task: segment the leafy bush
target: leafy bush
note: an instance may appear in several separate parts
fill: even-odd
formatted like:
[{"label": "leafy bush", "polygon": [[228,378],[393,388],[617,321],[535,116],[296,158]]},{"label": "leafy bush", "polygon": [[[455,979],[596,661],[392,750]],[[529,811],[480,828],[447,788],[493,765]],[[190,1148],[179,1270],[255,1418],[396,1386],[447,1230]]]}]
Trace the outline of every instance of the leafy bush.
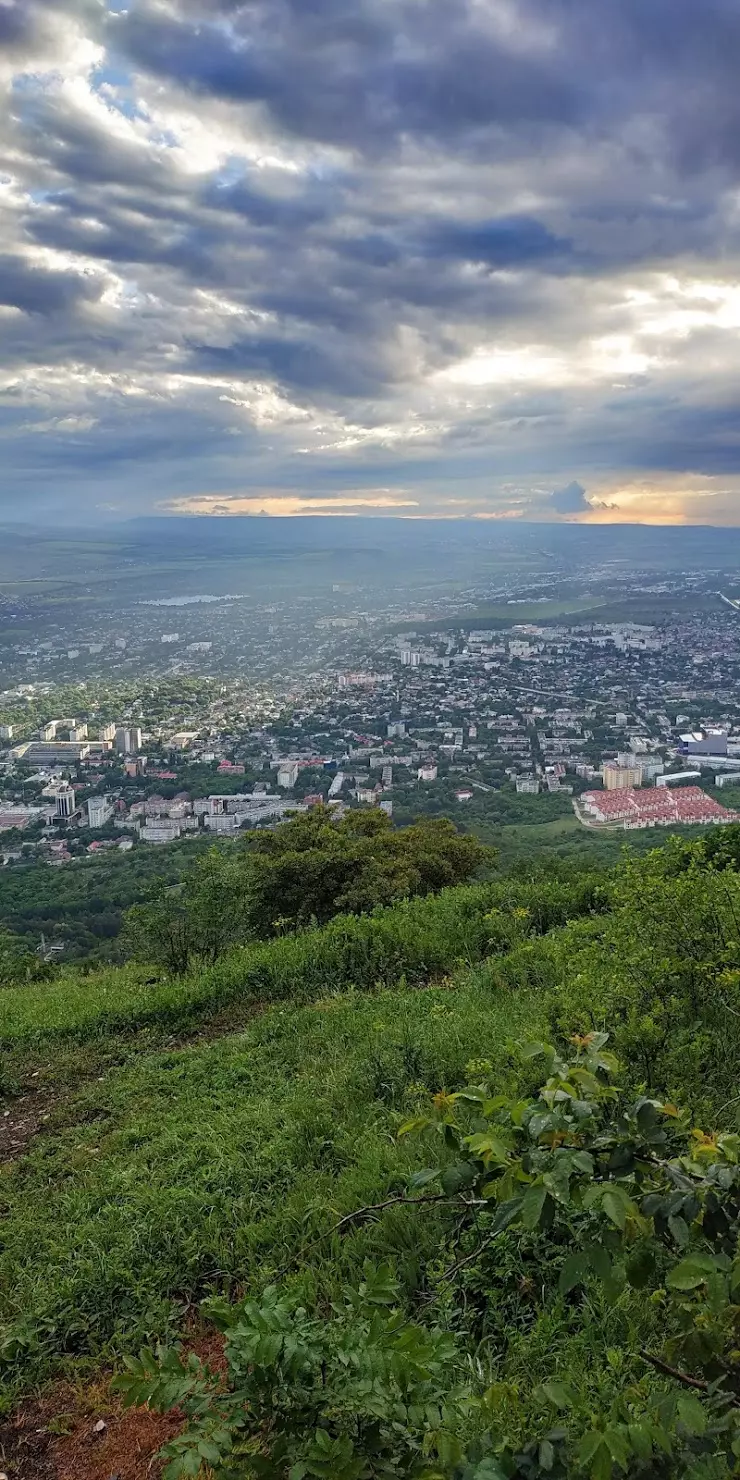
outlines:
[{"label": "leafy bush", "polygon": [[171,972],[184,972],[194,960],[213,962],[234,942],[267,938],[292,930],[324,924],[339,914],[364,914],[402,899],[426,894],[463,883],[494,858],[494,853],[472,838],[461,836],[452,822],[425,820],[402,830],[394,829],[389,818],[378,809],[366,812],[352,811],[338,821],[327,807],[316,807],[275,829],[250,833],[239,850],[225,855],[214,848],[179,892],[159,888],[148,903],[136,906],[127,916],[127,943],[139,958],[160,962]]},{"label": "leafy bush", "polygon": [[563,1035],[607,1027],[633,1084],[643,1083],[679,1096],[698,1114],[715,1116],[735,1096],[740,1067],[740,874],[708,866],[701,850],[677,842],[639,861],[626,860],[610,884],[612,911],[598,919],[578,920],[543,947],[556,983],[550,999],[553,1032]]},{"label": "leafy bush", "polygon": [[[587,1303],[590,1284],[598,1280],[609,1303],[619,1302],[626,1288],[650,1293],[662,1310],[663,1340],[658,1352],[642,1350],[642,1360],[671,1383],[638,1406],[627,1390],[583,1432],[563,1429],[557,1440],[568,1474],[583,1471],[595,1480],[608,1480],[614,1470],[638,1474],[647,1463],[650,1474],[689,1474],[698,1458],[722,1460],[733,1474],[740,1451],[740,1162],[740,1137],[731,1134],[710,1136],[694,1128],[675,1107],[641,1095],[633,1101],[609,1084],[617,1063],[605,1048],[606,1034],[593,1034],[576,1041],[576,1055],[567,1062],[549,1045],[533,1045],[528,1056],[545,1055],[550,1073],[538,1096],[517,1100],[493,1095],[486,1083],[435,1097],[430,1111],[405,1124],[401,1133],[437,1131],[445,1154],[441,1164],[413,1174],[411,1191],[437,1187],[477,1221],[478,1241],[463,1263],[470,1265],[494,1245],[509,1242],[513,1233],[542,1236],[544,1261],[556,1257],[559,1296]],[[497,1451],[506,1475],[519,1474],[507,1435],[501,1434]],[[568,1411],[575,1399],[551,1374],[550,1395],[555,1407]]]},{"label": "leafy bush", "polygon": [[234,1306],[212,1301],[207,1308],[226,1337],[227,1383],[193,1357],[144,1351],[115,1382],[128,1405],[145,1403],[162,1412],[177,1404],[189,1421],[184,1433],[166,1446],[164,1480],[178,1480],[199,1474],[203,1466],[223,1480],[249,1476],[360,1480],[364,1477],[424,1476],[431,1480],[464,1454],[456,1431],[462,1429],[474,1389],[455,1340],[445,1331],[408,1322],[399,1306],[400,1289],[388,1266],[375,1269],[366,1263],[364,1280],[357,1289],[348,1289],[328,1320],[310,1315],[304,1307],[269,1286],[259,1300],[247,1299]]},{"label": "leafy bush", "polygon": [[192,1358],[146,1350],[118,1382],[128,1402],[184,1409],[189,1421],[184,1433],[168,1447],[167,1480],[197,1475],[205,1464],[223,1478],[320,1476],[364,1480],[372,1477],[415,1476],[431,1480],[523,1480],[529,1476],[691,1476],[734,1474],[740,1453],[740,1136],[706,1136],[673,1106],[642,1096],[633,1101],[609,1082],[617,1066],[602,1034],[579,1040],[569,1062],[541,1043],[526,1051],[529,1059],[544,1055],[550,1072],[537,1095],[518,1099],[492,1094],[486,1082],[434,1096],[429,1112],[402,1126],[402,1135],[435,1131],[442,1155],[440,1164],[413,1173],[408,1203],[449,1204],[475,1231],[474,1250],[445,1276],[454,1280],[495,1245],[501,1255],[520,1237],[541,1239],[542,1264],[554,1264],[557,1302],[588,1312],[598,1288],[609,1307],[633,1290],[660,1310],[658,1349],[638,1353],[652,1383],[617,1387],[608,1408],[585,1413],[577,1394],[555,1369],[529,1393],[497,1380],[480,1360],[464,1363],[461,1345],[436,1324],[426,1329],[405,1317],[390,1269],[365,1270],[365,1282],[322,1320],[272,1287],[232,1308],[220,1301],[207,1306],[227,1335],[227,1384]]}]

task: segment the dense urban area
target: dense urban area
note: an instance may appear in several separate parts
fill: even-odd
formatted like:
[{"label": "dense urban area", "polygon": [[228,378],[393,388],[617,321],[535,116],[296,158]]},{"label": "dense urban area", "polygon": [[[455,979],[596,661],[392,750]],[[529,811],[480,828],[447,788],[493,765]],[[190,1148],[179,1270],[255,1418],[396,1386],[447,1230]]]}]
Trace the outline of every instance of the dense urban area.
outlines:
[{"label": "dense urban area", "polygon": [[[1,655],[6,684],[0,698],[0,915],[30,950],[51,961],[120,957],[124,914],[164,878],[174,887],[208,851],[323,805],[337,821],[350,810],[382,809],[401,828],[419,817],[452,819],[460,831],[496,847],[503,863],[540,859],[616,859],[625,842],[662,827],[682,831],[733,821],[740,806],[740,625],[731,573],[649,568],[625,577],[591,555],[538,561],[543,568],[479,574],[475,585],[451,587],[414,566],[405,590],[394,575],[371,583],[360,565],[356,581],[338,579],[330,560],[317,571],[310,551],[310,578],[286,594],[278,576],[272,598],[193,593],[194,573],[173,572],[158,597],[146,572],[132,595],[126,579],[106,604],[96,589],[84,604],[85,643],[80,633],[79,601],[7,596]],[[218,560],[213,560],[212,585],[226,581]]]}]

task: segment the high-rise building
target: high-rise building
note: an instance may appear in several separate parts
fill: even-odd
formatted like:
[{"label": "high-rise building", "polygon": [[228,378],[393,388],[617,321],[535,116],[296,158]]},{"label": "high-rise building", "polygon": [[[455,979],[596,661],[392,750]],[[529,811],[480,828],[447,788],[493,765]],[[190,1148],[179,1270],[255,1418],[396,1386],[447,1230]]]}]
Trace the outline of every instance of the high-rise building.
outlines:
[{"label": "high-rise building", "polygon": [[5,740],[12,740],[14,732],[12,725],[0,725],[0,739]]},{"label": "high-rise building", "polygon": [[285,762],[280,765],[277,774],[277,783],[281,788],[290,789],[294,787],[298,774],[298,764],[294,762]]},{"label": "high-rise building", "polygon": [[56,737],[58,721],[51,721],[40,727],[39,732],[39,739],[46,742],[53,741]]},{"label": "high-rise building", "polygon": [[87,804],[89,826],[94,829],[102,828],[113,815],[113,806],[107,797],[93,797],[88,799]]},{"label": "high-rise building", "polygon": [[88,725],[85,723],[78,723],[71,727],[69,735],[70,741],[80,742],[88,739]]},{"label": "high-rise building", "polygon": [[116,735],[116,725],[112,723],[108,723],[99,727],[99,740],[102,742],[106,742],[114,740]]},{"label": "high-rise building", "polygon": [[605,762],[602,767],[602,776],[604,788],[608,791],[631,789],[641,787],[643,776],[642,767],[638,765],[628,766],[621,766],[613,762]]},{"label": "high-rise building", "polygon": [[55,819],[60,820],[65,820],[71,817],[75,811],[75,793],[73,787],[67,782],[62,782],[56,790],[55,795]]},{"label": "high-rise building", "polygon": [[142,733],[140,728],[134,727],[118,727],[115,731],[115,747],[118,752],[124,754],[136,754],[142,746]]}]

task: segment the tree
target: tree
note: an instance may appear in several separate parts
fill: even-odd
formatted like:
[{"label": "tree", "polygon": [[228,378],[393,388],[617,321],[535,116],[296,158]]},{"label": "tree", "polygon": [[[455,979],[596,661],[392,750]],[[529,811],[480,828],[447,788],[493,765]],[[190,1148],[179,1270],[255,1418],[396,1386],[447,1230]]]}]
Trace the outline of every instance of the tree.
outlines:
[{"label": "tree", "polygon": [[0,986],[15,985],[43,979],[53,975],[53,967],[39,958],[27,945],[24,941],[7,929],[0,927]]},{"label": "tree", "polygon": [[459,835],[453,824],[445,820],[423,821],[407,829],[395,830],[387,816],[378,810],[352,811],[338,822],[327,807],[318,807],[271,830],[251,833],[240,847],[225,856],[214,849],[177,891],[160,886],[146,903],[128,911],[126,935],[132,953],[142,959],[162,962],[171,972],[183,973],[195,958],[211,963],[232,945],[328,921],[339,913],[361,914],[406,897],[425,894],[465,881],[495,855],[475,839]]},{"label": "tree", "polygon": [[168,887],[163,880],[158,880],[146,901],[128,910],[125,915],[124,942],[135,957],[160,964],[173,974],[183,974],[196,959],[210,966],[231,946],[249,937],[250,929],[247,913],[247,893],[240,862],[232,857],[225,858],[214,847],[198,864],[192,875],[182,884]]},{"label": "tree", "polygon": [[411,895],[423,895],[466,881],[486,863],[492,862],[495,854],[476,839],[459,834],[453,823],[445,819],[423,820],[405,829],[396,829],[381,810],[351,811],[337,822],[325,806],[293,818],[276,830],[256,834],[248,845],[248,870],[250,885],[250,921],[255,934],[270,936],[279,925],[297,929],[314,921],[322,925],[338,913],[363,913]]}]

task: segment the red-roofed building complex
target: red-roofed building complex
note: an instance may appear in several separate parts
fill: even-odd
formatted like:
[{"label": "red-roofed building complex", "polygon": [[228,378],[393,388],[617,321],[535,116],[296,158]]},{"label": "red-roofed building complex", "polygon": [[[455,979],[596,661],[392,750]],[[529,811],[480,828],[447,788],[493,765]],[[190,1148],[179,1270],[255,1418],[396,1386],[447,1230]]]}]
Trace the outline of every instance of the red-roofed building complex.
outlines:
[{"label": "red-roofed building complex", "polygon": [[585,791],[580,800],[584,812],[597,823],[620,824],[627,829],[639,829],[658,826],[701,824],[724,824],[740,820],[740,814],[729,811],[710,798],[697,786],[674,789],[637,790],[633,788],[616,791]]}]

